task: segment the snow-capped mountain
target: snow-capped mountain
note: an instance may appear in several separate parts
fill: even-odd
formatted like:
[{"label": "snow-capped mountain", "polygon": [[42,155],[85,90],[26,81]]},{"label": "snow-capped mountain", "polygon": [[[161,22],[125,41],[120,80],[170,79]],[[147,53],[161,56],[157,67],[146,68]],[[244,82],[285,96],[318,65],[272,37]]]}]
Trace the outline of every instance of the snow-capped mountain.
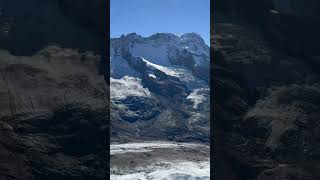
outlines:
[{"label": "snow-capped mountain", "polygon": [[[209,123],[209,67],[210,61],[209,52],[209,48],[198,34],[194,33],[189,33],[181,35],[176,35],[168,33],[158,33],[148,37],[143,37],[132,33],[118,38],[111,39],[110,51],[111,83],[111,97],[112,105],[111,109],[112,121],[112,137],[116,139],[123,137],[136,137],[148,139],[157,136],[162,139],[183,139],[190,138],[203,141],[208,141]],[[151,131],[156,129],[157,126],[157,131]]]}]

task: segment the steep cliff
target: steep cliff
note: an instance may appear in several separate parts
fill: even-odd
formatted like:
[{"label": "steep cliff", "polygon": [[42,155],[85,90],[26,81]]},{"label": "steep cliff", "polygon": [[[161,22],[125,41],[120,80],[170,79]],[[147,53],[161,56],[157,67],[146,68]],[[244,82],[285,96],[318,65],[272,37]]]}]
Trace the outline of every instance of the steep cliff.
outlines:
[{"label": "steep cliff", "polygon": [[0,0],[0,120],[0,132],[1,136],[0,145],[0,179],[46,179],[50,180],[59,179],[83,179],[102,180],[107,178],[108,165],[106,149],[108,140],[109,98],[108,87],[104,77],[99,75],[102,62],[105,58],[105,41],[102,28],[105,8],[99,7],[105,1],[72,1],[72,7],[69,1],[49,0],[45,1],[35,0],[26,1],[10,0]]},{"label": "steep cliff", "polygon": [[208,82],[210,73],[208,68],[210,63],[209,52],[209,48],[198,34],[194,33],[189,33],[178,35],[167,33],[157,33],[148,37],[143,37],[133,33],[117,38],[112,38],[110,47],[111,81],[110,89],[111,91],[111,140],[114,142],[146,140],[144,141],[159,140],[190,141],[196,141],[204,143],[209,143],[209,95],[210,91]]},{"label": "steep cliff", "polygon": [[[244,180],[249,179],[265,180],[270,179],[319,179],[319,167],[316,163],[320,160],[318,154],[320,145],[319,138],[319,104],[320,81],[317,60],[319,49],[314,43],[319,35],[314,29],[318,21],[315,14],[311,15],[312,23],[307,25],[300,20],[308,20],[306,16],[284,13],[274,4],[268,13],[261,16],[253,11],[245,11],[260,18],[254,20],[241,12],[241,8],[248,8],[252,6],[244,6],[246,1],[239,5],[234,2],[234,7],[240,11],[229,14],[223,9],[213,17],[214,21],[211,51],[214,55],[212,64],[213,98],[212,121],[214,129],[211,137],[215,164],[212,170],[218,179]],[[260,9],[262,4],[257,5],[251,4],[255,8]]]}]

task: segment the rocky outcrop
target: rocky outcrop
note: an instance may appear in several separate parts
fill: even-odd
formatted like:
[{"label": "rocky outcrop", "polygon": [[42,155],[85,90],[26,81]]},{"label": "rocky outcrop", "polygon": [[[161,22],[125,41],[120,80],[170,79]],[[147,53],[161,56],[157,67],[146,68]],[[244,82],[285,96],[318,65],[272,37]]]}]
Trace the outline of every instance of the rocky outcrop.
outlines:
[{"label": "rocky outcrop", "polygon": [[0,147],[1,145],[0,155],[2,160],[0,164],[0,177],[6,179],[54,179],[83,179],[102,180],[106,178],[106,168],[107,166],[104,143],[106,134],[106,124],[105,120],[109,117],[104,109],[95,111],[89,108],[85,109],[78,105],[67,104],[65,107],[61,107],[52,112],[27,113],[6,117],[1,117],[1,134]]},{"label": "rocky outcrop", "polygon": [[53,47],[47,47],[31,57],[25,57],[15,56],[6,51],[0,50],[0,62],[1,76],[0,85],[1,89],[0,96],[1,101],[0,120],[0,132],[1,136],[0,145],[0,177],[6,179],[89,179],[105,179],[107,174],[106,149],[108,126],[108,93],[106,84],[103,77],[98,75],[99,56],[95,55],[91,52],[80,53],[76,50]]},{"label": "rocky outcrop", "polygon": [[[224,16],[220,13],[215,19],[212,51],[214,55],[212,71],[213,83],[213,106],[212,113],[214,130],[211,137],[215,141],[211,142],[216,159],[212,170],[216,175],[216,179],[233,179],[237,180],[254,179],[262,180],[271,179],[319,179],[319,167],[315,164],[320,160],[317,155],[319,144],[316,139],[320,138],[318,132],[319,123],[315,120],[319,118],[319,72],[307,57],[289,53],[285,47],[295,46],[284,40],[283,48],[279,48],[276,44],[270,43],[270,36],[266,36],[260,25],[248,23],[233,16]],[[286,38],[290,37],[283,34],[278,37]]]},{"label": "rocky outcrop", "polygon": [[102,180],[107,178],[108,165],[106,148],[108,143],[109,95],[106,82],[107,78],[100,76],[101,72],[106,75],[105,57],[104,28],[105,23],[103,14],[105,9],[103,5],[106,1],[69,1],[49,0],[45,1],[35,0],[26,1],[8,0],[0,0],[0,133],[1,137],[0,144],[0,179],[22,180],[27,179],[34,180],[75,179]]}]

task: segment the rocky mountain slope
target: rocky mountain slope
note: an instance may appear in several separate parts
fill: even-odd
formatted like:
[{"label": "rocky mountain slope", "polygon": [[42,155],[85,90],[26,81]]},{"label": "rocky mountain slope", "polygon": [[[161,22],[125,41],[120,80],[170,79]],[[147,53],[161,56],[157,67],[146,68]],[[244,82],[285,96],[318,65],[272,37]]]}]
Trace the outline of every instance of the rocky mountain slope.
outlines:
[{"label": "rocky mountain slope", "polygon": [[316,43],[320,35],[315,31],[319,26],[319,17],[314,10],[312,15],[301,13],[308,7],[319,8],[319,4],[296,1],[299,5],[294,9],[283,1],[269,1],[255,2],[248,0],[246,1],[230,1],[229,5],[219,1],[218,11],[214,15],[212,46],[211,50],[214,55],[211,74],[214,92],[213,97],[212,121],[214,129],[211,138],[211,145],[214,156],[212,171],[217,179],[244,180],[255,179],[260,180],[287,179],[294,180],[311,179],[319,179],[319,124],[320,84],[318,66],[319,49]]},{"label": "rocky mountain slope", "polygon": [[194,33],[183,34],[179,36],[167,33],[161,33],[155,34],[149,37],[142,37],[134,33],[112,39],[110,48],[111,56],[110,62],[111,68],[111,134],[112,141],[135,140],[143,139],[148,140],[182,140],[180,141],[192,140],[205,142],[209,142],[209,73],[209,65],[210,61],[209,54],[209,48],[200,36]]},{"label": "rocky mountain slope", "polygon": [[[73,1],[73,7],[68,6],[69,1],[50,0],[46,1],[34,0],[29,1],[5,0],[0,0],[0,135],[0,179],[10,179],[19,180],[32,179],[36,180],[51,179],[90,179],[99,180],[106,179],[108,168],[106,148],[107,144],[109,109],[109,90],[104,78],[99,72],[105,49],[103,34],[100,29],[100,23],[102,10],[98,6],[90,7],[84,7],[82,3],[89,4],[103,4],[101,0],[93,1]],[[80,16],[73,16],[67,13],[75,14],[82,10],[87,10],[88,18],[96,18],[97,25],[86,24],[86,19],[79,20]]]}]

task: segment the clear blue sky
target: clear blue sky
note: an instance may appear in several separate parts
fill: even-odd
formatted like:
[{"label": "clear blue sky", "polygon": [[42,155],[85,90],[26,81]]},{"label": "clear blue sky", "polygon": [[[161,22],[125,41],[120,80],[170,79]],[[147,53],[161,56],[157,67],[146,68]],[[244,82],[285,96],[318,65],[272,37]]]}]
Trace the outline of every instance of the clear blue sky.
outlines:
[{"label": "clear blue sky", "polygon": [[143,36],[149,36],[158,32],[162,32],[180,34],[191,32],[196,32],[202,36],[207,44],[209,44],[210,32],[210,0],[111,0],[111,20],[111,32],[110,37],[119,37],[123,34],[126,34],[134,32]]}]

